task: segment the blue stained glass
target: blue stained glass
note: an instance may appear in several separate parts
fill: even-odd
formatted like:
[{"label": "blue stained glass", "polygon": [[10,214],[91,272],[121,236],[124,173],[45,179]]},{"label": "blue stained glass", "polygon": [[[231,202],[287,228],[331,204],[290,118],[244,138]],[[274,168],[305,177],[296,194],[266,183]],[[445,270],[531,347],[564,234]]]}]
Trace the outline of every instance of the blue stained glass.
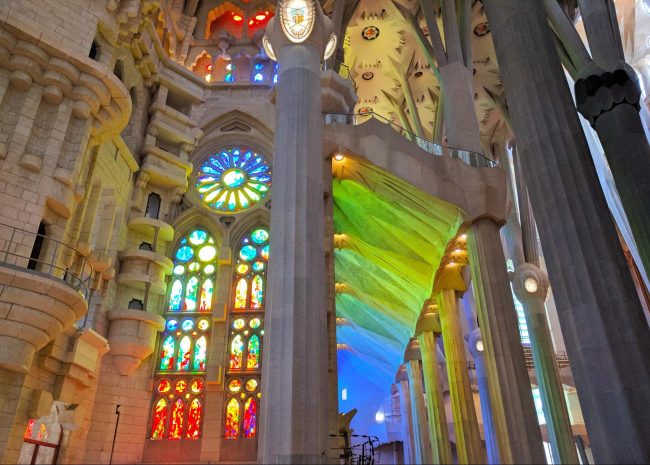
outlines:
[{"label": "blue stained glass", "polygon": [[179,248],[176,253],[176,257],[179,261],[186,262],[192,258],[194,254],[193,249],[188,246],[184,246],[180,248]]},{"label": "blue stained glass", "polygon": [[177,329],[178,327],[178,321],[174,319],[171,319],[167,321],[166,328],[169,331],[173,331]]},{"label": "blue stained glass", "polygon": [[263,70],[264,66],[262,63],[256,63],[255,66],[255,70]]},{"label": "blue stained glass", "polygon": [[196,230],[190,234],[189,238],[190,242],[194,245],[198,245],[202,244],[206,241],[207,237],[207,235],[205,231],[200,230]]},{"label": "blue stained glass", "polygon": [[256,82],[262,82],[264,78],[263,77],[262,73],[257,73],[254,77],[253,81]]},{"label": "blue stained glass", "polygon": [[240,251],[240,258],[246,261],[252,260],[257,254],[257,250],[252,246],[248,245],[243,247]]},{"label": "blue stained glass", "polygon": [[225,77],[225,82],[229,82],[231,83],[235,81],[232,73],[227,73]]},{"label": "blue stained glass", "polygon": [[182,321],[181,326],[182,330],[185,331],[189,331],[193,329],[194,325],[194,324],[193,320],[189,319],[185,319],[187,320]]},{"label": "blue stained glass", "polygon": [[268,232],[266,230],[262,229],[256,229],[251,235],[251,239],[257,244],[262,244],[268,240],[269,236]]}]

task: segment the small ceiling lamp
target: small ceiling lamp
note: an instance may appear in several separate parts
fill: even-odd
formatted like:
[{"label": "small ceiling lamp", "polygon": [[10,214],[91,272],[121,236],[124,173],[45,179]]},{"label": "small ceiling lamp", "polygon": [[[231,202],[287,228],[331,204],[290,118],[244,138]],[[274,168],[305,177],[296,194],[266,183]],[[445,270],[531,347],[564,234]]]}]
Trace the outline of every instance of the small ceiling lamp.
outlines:
[{"label": "small ceiling lamp", "polygon": [[337,161],[342,161],[344,159],[344,155],[340,154],[338,154],[334,156],[334,159]]},{"label": "small ceiling lamp", "polygon": [[324,55],[324,59],[327,60],[332,57],[336,49],[337,43],[337,39],[336,34],[332,33],[329,38],[326,46]]},{"label": "small ceiling lamp", "polygon": [[303,43],[310,35],[314,26],[316,13],[315,11],[314,0],[282,0],[279,5],[280,15],[280,21],[284,32],[288,39],[295,43]]},{"label": "small ceiling lamp", "polygon": [[271,60],[276,61],[277,61],[276,55],[268,38],[265,34],[262,39],[262,43],[264,50],[266,54]]},{"label": "small ceiling lamp", "polygon": [[538,291],[538,283],[536,279],[532,277],[529,277],[525,279],[524,284],[526,291],[532,294]]},{"label": "small ceiling lamp", "polygon": [[483,352],[484,350],[484,345],[482,339],[477,339],[475,343],[475,347],[478,352]]}]

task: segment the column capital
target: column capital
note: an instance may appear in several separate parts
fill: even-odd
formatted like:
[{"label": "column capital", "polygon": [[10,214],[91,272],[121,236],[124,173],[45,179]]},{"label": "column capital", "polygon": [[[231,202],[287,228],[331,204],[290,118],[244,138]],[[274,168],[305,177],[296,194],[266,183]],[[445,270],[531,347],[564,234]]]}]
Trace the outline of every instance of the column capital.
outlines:
[{"label": "column capital", "polygon": [[415,361],[421,361],[422,357],[419,342],[416,337],[411,337],[407,346],[404,353],[404,362]]},{"label": "column capital", "polygon": [[399,366],[395,376],[395,382],[397,385],[401,381],[407,381],[408,383],[408,374],[405,363]]},{"label": "column capital", "polygon": [[547,274],[541,269],[530,263],[524,263],[517,268],[514,273],[512,283],[514,292],[520,302],[524,303],[531,299],[542,299],[542,301],[547,297],[550,284]]},{"label": "column capital", "polygon": [[426,299],[420,314],[417,320],[415,330],[415,337],[419,336],[423,332],[433,332],[437,337],[442,333],[439,315],[437,311],[437,305],[433,299]]}]

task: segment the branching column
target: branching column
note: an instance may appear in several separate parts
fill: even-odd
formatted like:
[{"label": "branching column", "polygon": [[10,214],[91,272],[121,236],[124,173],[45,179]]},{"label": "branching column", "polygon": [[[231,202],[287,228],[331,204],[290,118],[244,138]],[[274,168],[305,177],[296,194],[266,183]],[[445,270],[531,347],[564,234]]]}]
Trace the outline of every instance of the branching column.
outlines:
[{"label": "branching column", "polygon": [[[650,457],[650,424],[647,417],[647,406],[650,395],[650,333],[591,158],[541,4],[538,0],[483,0],[489,20],[504,83],[521,162],[553,286],[563,333],[588,433],[596,461],[604,463],[645,463]],[[644,184],[642,179],[628,181]]]},{"label": "branching column", "polygon": [[433,463],[432,450],[429,439],[430,435],[426,408],[424,402],[424,393],[422,377],[422,370],[420,348],[417,339],[411,338],[405,351],[404,360],[407,369],[409,380],[410,393],[414,424],[415,441],[418,441],[418,448],[420,455],[417,462],[426,464]]},{"label": "branching column", "polygon": [[555,358],[555,353],[547,321],[544,303],[549,287],[548,279],[542,270],[531,264],[523,264],[516,269],[513,281],[514,292],[524,308],[533,359],[542,402],[542,406],[555,462],[566,464],[579,463],[561,382]]},{"label": "branching column", "polygon": [[442,290],[436,297],[441,325],[448,377],[453,416],[454,420],[458,462],[462,464],[470,464],[485,463],[485,456],[483,450],[469,378],[464,342],[457,303],[455,290]]},{"label": "branching column", "polygon": [[468,235],[468,249],[473,289],[483,341],[485,366],[489,388],[494,424],[501,463],[545,463],[545,455],[542,446],[542,440],[532,396],[531,388],[520,338],[518,323],[508,278],[498,225],[488,218],[482,218],[472,225]]},{"label": "branching column", "polygon": [[432,449],[432,463],[443,464],[452,464],[452,459],[442,389],[442,381],[440,377],[437,352],[437,341],[441,334],[441,329],[438,314],[434,311],[432,302],[427,299],[416,325],[415,335],[419,342],[421,355],[428,414],[430,442]]}]

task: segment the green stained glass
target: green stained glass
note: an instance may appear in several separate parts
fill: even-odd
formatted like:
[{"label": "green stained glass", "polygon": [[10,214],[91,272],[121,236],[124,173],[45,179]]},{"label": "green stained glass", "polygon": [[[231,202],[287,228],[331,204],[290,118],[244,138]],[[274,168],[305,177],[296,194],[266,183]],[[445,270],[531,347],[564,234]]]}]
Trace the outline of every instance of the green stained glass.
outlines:
[{"label": "green stained glass", "polygon": [[256,329],[260,327],[261,326],[261,322],[259,318],[255,318],[250,321],[249,325],[252,329]]},{"label": "green stained glass", "polygon": [[207,239],[207,234],[205,231],[201,230],[196,230],[189,235],[189,239],[190,243],[196,246],[196,245],[200,245],[204,243]]},{"label": "green stained glass", "polygon": [[259,362],[260,340],[257,335],[252,335],[248,342],[248,348],[246,368],[249,369],[255,369],[259,368]]},{"label": "green stained glass", "polygon": [[196,308],[197,299],[198,287],[199,282],[197,277],[194,276],[188,280],[186,290],[186,294],[184,302],[184,311],[194,311]]},{"label": "green stained glass", "polygon": [[183,275],[185,272],[185,267],[182,265],[178,265],[174,267],[173,272],[176,275]]},{"label": "green stained glass", "polygon": [[209,275],[214,273],[215,269],[214,265],[206,265],[204,268],[204,272]]},{"label": "green stained glass", "polygon": [[179,344],[179,351],[176,366],[176,371],[189,371],[190,367],[190,362],[191,356],[190,352],[191,344],[191,340],[189,336],[184,336],[181,340]]},{"label": "green stained glass", "polygon": [[263,229],[257,229],[251,234],[251,238],[253,242],[260,245],[264,243],[269,239],[269,235],[267,231]]},{"label": "green stained glass", "polygon": [[164,340],[162,346],[160,357],[160,370],[168,370],[172,369],[174,361],[175,341],[173,336],[169,335]]},{"label": "green stained glass", "polygon": [[180,310],[181,306],[182,297],[183,289],[183,283],[178,279],[172,284],[172,288],[170,293],[169,306],[169,310],[176,311]]},{"label": "green stained glass", "polygon": [[207,340],[205,336],[200,336],[202,337],[198,338],[195,344],[194,352],[193,371],[204,371],[205,369],[206,356],[207,344]]},{"label": "green stained glass", "polygon": [[203,284],[201,288],[201,295],[200,300],[199,311],[207,311],[211,310],[212,305],[213,293],[213,283],[211,279],[206,279]]},{"label": "green stained glass", "polygon": [[200,264],[197,262],[193,262],[189,264],[188,268],[190,272],[195,272],[200,270]]},{"label": "green stained glass", "polygon": [[240,253],[239,254],[242,260],[249,261],[255,258],[257,254],[257,252],[256,248],[250,245],[246,245],[240,249]]},{"label": "green stained glass", "polygon": [[269,163],[261,156],[248,149],[230,148],[211,155],[202,165],[197,176],[195,187],[204,204],[213,210],[235,212],[247,209],[261,201],[269,190],[271,179],[271,169]]},{"label": "green stained glass", "polygon": [[190,260],[193,256],[194,252],[192,248],[188,246],[184,246],[180,248],[179,248],[176,253],[176,259],[182,262],[186,262]]},{"label": "green stained glass", "polygon": [[212,261],[215,257],[217,252],[215,247],[211,245],[206,245],[199,250],[198,255],[199,259],[204,262]]}]

